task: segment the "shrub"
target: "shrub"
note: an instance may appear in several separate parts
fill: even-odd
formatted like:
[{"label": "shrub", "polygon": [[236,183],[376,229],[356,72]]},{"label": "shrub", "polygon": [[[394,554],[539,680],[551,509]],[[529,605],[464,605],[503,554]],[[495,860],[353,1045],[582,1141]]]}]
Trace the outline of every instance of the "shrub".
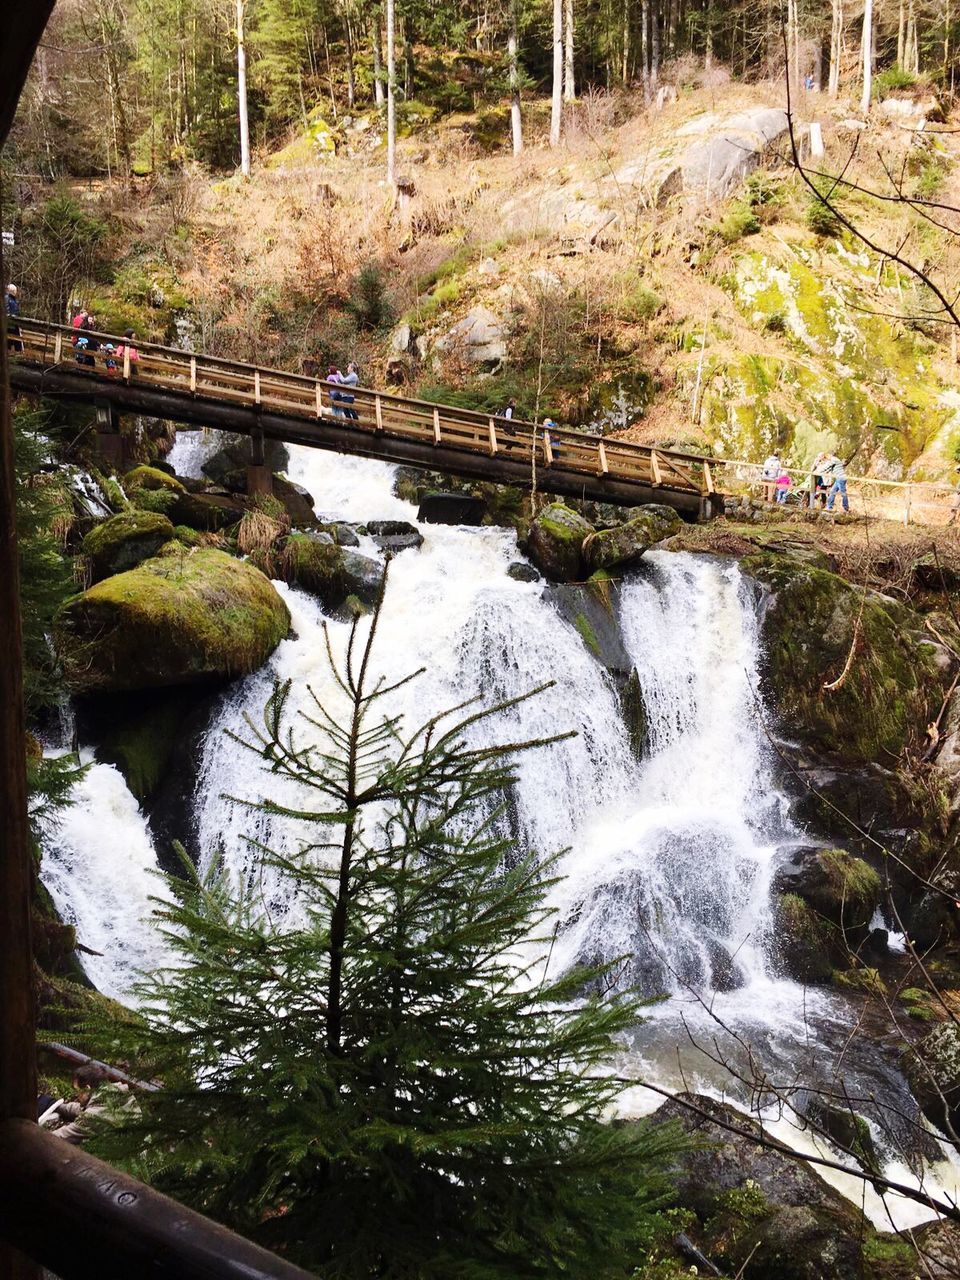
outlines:
[{"label": "shrub", "polygon": [[842,227],[832,208],[818,195],[811,194],[805,212],[804,219],[808,228],[820,237],[832,237],[838,235]]},{"label": "shrub", "polygon": [[895,91],[914,87],[918,82],[918,78],[915,74],[896,64],[885,69],[876,75],[873,81],[873,95],[879,102]]},{"label": "shrub", "polygon": [[388,327],[393,321],[395,312],[388,295],[384,273],[376,262],[368,261],[361,268],[351,287],[345,308],[360,330],[380,330]]},{"label": "shrub", "polygon": [[737,202],[731,208],[718,226],[717,230],[725,243],[731,244],[746,236],[754,234],[760,231],[761,225],[749,203],[743,202]]}]

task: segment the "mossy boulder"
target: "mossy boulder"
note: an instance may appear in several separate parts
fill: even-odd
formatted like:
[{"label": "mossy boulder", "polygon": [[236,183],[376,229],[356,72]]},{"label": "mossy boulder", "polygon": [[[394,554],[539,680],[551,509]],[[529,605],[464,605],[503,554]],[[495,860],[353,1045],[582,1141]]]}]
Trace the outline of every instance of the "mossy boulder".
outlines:
[{"label": "mossy boulder", "polygon": [[55,641],[69,687],[76,692],[133,690],[236,677],[258,669],[288,631],[290,618],[285,604],[267,578],[253,566],[217,550],[199,548],[188,551],[173,542],[171,553],[146,561],[133,570],[108,578],[65,603],[54,620]]},{"label": "mossy boulder", "polygon": [[181,493],[185,491],[182,483],[174,475],[159,468],[146,465],[141,465],[128,472],[123,478],[123,486],[127,493],[132,495],[135,491],[142,489],[155,491],[164,490],[176,493]]},{"label": "mossy boulder", "polygon": [[950,655],[923,630],[920,618],[904,605],[876,592],[859,589],[834,574],[782,554],[760,553],[743,558],[742,568],[771,591],[763,619],[768,701],[791,737],[820,752],[831,752],[845,763],[865,763],[880,759],[897,759],[904,750],[922,744],[927,724],[937,715],[954,666]]},{"label": "mossy boulder", "polygon": [[266,571],[317,597],[328,611],[337,609],[352,596],[362,605],[372,604],[377,597],[384,569],[379,562],[351,549],[338,546],[328,533],[294,534],[287,536],[278,553],[270,553],[263,565]]},{"label": "mossy boulder", "polygon": [[167,508],[171,519],[178,525],[184,525],[202,532],[216,532],[240,520],[248,507],[239,499],[223,494],[191,493],[184,491],[175,496]]},{"label": "mossy boulder", "polygon": [[530,524],[526,548],[531,560],[544,575],[556,581],[571,581],[582,577],[583,559],[582,550],[585,539],[595,532],[594,526],[560,501],[545,506]]},{"label": "mossy boulder", "polygon": [[173,536],[173,524],[164,514],[142,511],[130,511],[116,515],[96,526],[85,536],[82,546],[83,553],[89,558],[93,582],[133,568],[144,560],[153,557]]},{"label": "mossy boulder", "polygon": [[627,522],[587,535],[583,544],[584,558],[589,570],[624,568],[637,563],[649,547],[678,532],[683,524],[679,516],[670,508],[659,505],[638,508],[635,516]]},{"label": "mossy boulder", "polygon": [[880,875],[862,859],[842,849],[806,847],[791,851],[790,861],[778,869],[774,885],[779,891],[801,897],[819,917],[838,927],[852,944],[864,938],[870,922],[880,902],[882,885]]}]

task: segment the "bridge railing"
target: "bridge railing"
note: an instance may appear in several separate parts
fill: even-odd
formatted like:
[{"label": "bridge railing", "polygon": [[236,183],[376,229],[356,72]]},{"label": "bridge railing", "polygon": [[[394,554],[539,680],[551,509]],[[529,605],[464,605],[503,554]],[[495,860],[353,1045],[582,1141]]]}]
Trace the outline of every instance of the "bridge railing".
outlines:
[{"label": "bridge railing", "polygon": [[[709,458],[518,420],[511,420],[453,406],[439,405],[365,387],[346,387],[321,379],[138,341],[132,354],[124,339],[108,334],[25,319],[20,320],[12,357],[45,367],[76,367],[100,378],[143,384],[304,420],[333,421],[363,431],[429,441],[436,445],[528,463],[532,467],[552,468],[687,493],[712,493],[714,487]],[[75,347],[78,336],[93,340],[96,349]]]}]

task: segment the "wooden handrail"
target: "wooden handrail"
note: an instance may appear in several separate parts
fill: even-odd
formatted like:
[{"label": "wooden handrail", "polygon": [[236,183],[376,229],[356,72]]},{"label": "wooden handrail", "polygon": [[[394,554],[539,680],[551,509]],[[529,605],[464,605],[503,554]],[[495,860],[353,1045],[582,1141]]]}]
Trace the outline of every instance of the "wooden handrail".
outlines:
[{"label": "wooden handrail", "polygon": [[[350,401],[332,401],[337,385],[314,377],[138,341],[134,344],[140,359],[131,362],[126,350],[122,370],[110,370],[117,378],[238,404],[248,404],[277,413],[314,419],[349,418],[358,428],[425,438],[492,457],[490,423],[500,421],[478,411],[424,401],[362,386],[341,389]],[[652,448],[629,441],[550,427],[556,469],[598,475],[597,458],[603,458],[599,475],[624,482],[649,485],[652,478],[663,488],[690,494],[707,493],[705,482],[693,470],[712,460],[675,450]],[[13,353],[16,359],[44,367],[82,365],[72,341],[80,335],[92,338],[101,346],[88,354],[91,363],[104,361],[103,347],[107,342],[128,347],[126,340],[107,333],[23,318],[19,320],[21,351]],[[497,455],[518,457],[518,449],[529,453],[534,441],[542,438],[538,425],[514,418],[493,433]],[[328,404],[322,401],[323,388],[328,388]]]},{"label": "wooden handrail", "polygon": [[0,1237],[56,1273],[63,1280],[132,1280],[146,1276],[154,1280],[310,1280],[308,1273],[156,1191],[25,1119],[0,1120]]}]

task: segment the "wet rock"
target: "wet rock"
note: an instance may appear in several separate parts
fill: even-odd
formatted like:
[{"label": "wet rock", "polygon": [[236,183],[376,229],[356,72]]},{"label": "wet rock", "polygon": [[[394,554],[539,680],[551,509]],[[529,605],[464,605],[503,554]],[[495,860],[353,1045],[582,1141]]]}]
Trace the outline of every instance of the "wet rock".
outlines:
[{"label": "wet rock", "polygon": [[359,552],[347,548],[342,551],[342,562],[348,588],[348,595],[353,595],[364,604],[372,605],[378,596],[383,576],[383,567],[382,563]]},{"label": "wet rock", "polygon": [[621,712],[626,725],[632,751],[638,760],[643,760],[646,754],[648,735],[648,724],[646,707],[638,675],[634,667],[620,692]]},{"label": "wet rock", "polygon": [[54,622],[55,642],[68,686],[76,692],[144,689],[234,677],[257,670],[288,631],[290,619],[286,606],[268,579],[253,566],[217,550],[200,548],[187,552],[171,543],[173,550],[126,572],[106,579],[65,603]]},{"label": "wet rock", "polygon": [[569,583],[550,586],[544,592],[543,598],[578,632],[585,646],[597,661],[607,669],[621,688],[626,683],[633,669],[633,664],[624,646],[620,630],[617,609],[620,589],[616,583],[591,583],[580,584]]},{"label": "wet rock", "polygon": [[272,494],[283,506],[290,520],[291,526],[295,528],[304,528],[316,523],[313,497],[305,488],[275,474],[272,478]]},{"label": "wet rock", "polygon": [[822,985],[831,982],[835,965],[841,958],[841,949],[835,930],[816,915],[804,899],[795,894],[783,893],[774,898],[774,930],[776,959],[784,972],[796,981],[811,985]]},{"label": "wet rock", "polygon": [[960,1273],[960,1225],[947,1219],[924,1223],[911,1231],[919,1255],[923,1261],[922,1270],[915,1263],[914,1270],[926,1280],[955,1280]]},{"label": "wet rock", "polygon": [[359,547],[359,539],[355,531],[350,525],[342,523],[336,523],[327,527],[337,544],[342,547]]},{"label": "wet rock", "polygon": [[601,569],[625,568],[637,563],[649,547],[679,531],[682,526],[681,518],[670,508],[654,505],[647,507],[639,507],[628,522],[588,535],[583,542],[583,556],[590,571]]},{"label": "wet rock", "polygon": [[[251,445],[248,437],[228,437],[224,444],[202,464],[201,470],[210,480],[232,492],[239,493],[246,491],[246,469],[251,459]],[[268,438],[264,440],[264,456],[265,464],[271,472],[285,472],[289,464],[289,452],[282,442]]]},{"label": "wet rock", "polygon": [[174,755],[180,748],[181,727],[196,701],[196,692],[189,687],[159,690],[144,690],[133,696],[129,693],[107,694],[80,699],[77,711],[79,731],[83,740],[92,743],[98,761],[114,765],[122,774],[130,791],[142,806],[148,805],[160,788]]},{"label": "wet rock", "polygon": [[[758,1145],[759,1125],[732,1107],[703,1096],[685,1094],[661,1107],[652,1119],[658,1124],[670,1122],[697,1144],[697,1149],[675,1156],[671,1170],[677,1202],[695,1213],[703,1225],[702,1244],[706,1255],[749,1280],[863,1280],[860,1240],[868,1230],[860,1212],[805,1164]],[[682,1103],[693,1103],[703,1115],[692,1114]],[[731,1133],[716,1121],[734,1125],[740,1132]]]},{"label": "wet rock", "polygon": [[810,1095],[801,1108],[802,1114],[811,1124],[815,1131],[828,1137],[843,1150],[850,1153],[865,1170],[882,1171],[883,1165],[875,1146],[869,1126],[864,1118],[851,1109],[832,1105],[818,1095]]},{"label": "wet rock", "polygon": [[579,579],[583,574],[582,546],[587,536],[595,532],[594,527],[562,502],[554,502],[544,507],[531,523],[526,544],[526,551],[537,568],[547,577],[561,582]]},{"label": "wet rock", "polygon": [[374,541],[382,550],[394,553],[410,548],[419,549],[424,540],[422,534],[410,522],[395,520],[376,520],[368,522],[367,530]]},{"label": "wet rock", "polygon": [[473,495],[456,493],[432,493],[424,496],[420,503],[417,518],[423,522],[456,525],[477,526],[481,525],[485,512],[485,504],[482,498]]},{"label": "wet rock", "polygon": [[949,1137],[951,1128],[956,1133],[960,1124],[960,1028],[951,1020],[933,1027],[914,1045],[905,1051],[901,1059],[904,1072],[920,1108],[929,1121]]},{"label": "wet rock", "polygon": [[177,525],[183,525],[201,532],[215,532],[237,522],[243,515],[246,509],[245,504],[237,499],[225,494],[206,493],[196,494],[183,492],[169,508],[170,519]]},{"label": "wet rock", "polygon": [[524,582],[532,582],[539,581],[541,576],[537,569],[532,565],[528,563],[520,561],[514,561],[509,564],[507,568],[507,575],[514,580]]},{"label": "wet rock", "polygon": [[774,891],[799,896],[823,919],[839,928],[852,949],[865,938],[881,897],[881,880],[879,874],[863,860],[842,849],[800,847],[789,851],[788,860],[778,868],[774,881]]},{"label": "wet rock", "polygon": [[89,558],[92,583],[133,568],[144,560],[154,556],[164,544],[173,537],[173,523],[161,513],[136,510],[116,515],[96,526],[85,536],[82,546],[83,553]]}]

